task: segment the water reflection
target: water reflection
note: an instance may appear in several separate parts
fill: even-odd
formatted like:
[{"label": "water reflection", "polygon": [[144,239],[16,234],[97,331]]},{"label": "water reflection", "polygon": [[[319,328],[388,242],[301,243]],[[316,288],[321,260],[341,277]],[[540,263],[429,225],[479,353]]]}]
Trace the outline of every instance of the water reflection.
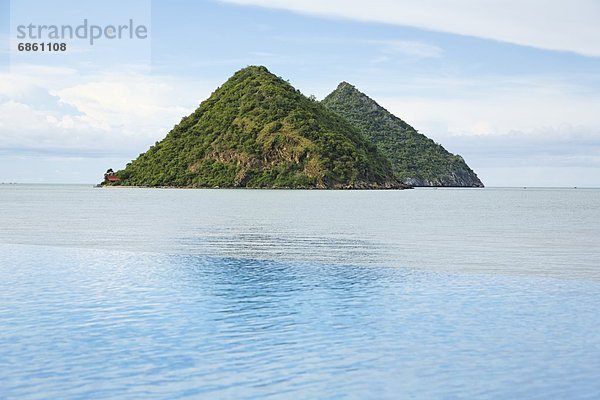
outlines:
[{"label": "water reflection", "polygon": [[237,228],[223,229],[215,228],[208,232],[204,230],[193,236],[185,236],[177,239],[182,248],[192,248],[200,254],[251,259],[302,261],[309,259],[321,262],[365,264],[383,260],[387,253],[381,244],[371,240],[354,237],[346,238],[342,236],[309,235],[286,231],[269,232],[268,227],[254,227],[247,231],[241,230]]}]

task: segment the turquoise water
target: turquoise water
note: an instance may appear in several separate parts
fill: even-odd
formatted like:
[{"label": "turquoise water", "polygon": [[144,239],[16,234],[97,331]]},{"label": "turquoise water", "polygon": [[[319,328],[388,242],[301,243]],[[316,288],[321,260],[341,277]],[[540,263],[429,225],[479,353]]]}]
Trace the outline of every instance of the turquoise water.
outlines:
[{"label": "turquoise water", "polygon": [[186,190],[96,189],[84,186],[0,185],[0,398],[590,398],[600,398],[600,191],[567,189],[513,189],[328,192],[323,191]]}]

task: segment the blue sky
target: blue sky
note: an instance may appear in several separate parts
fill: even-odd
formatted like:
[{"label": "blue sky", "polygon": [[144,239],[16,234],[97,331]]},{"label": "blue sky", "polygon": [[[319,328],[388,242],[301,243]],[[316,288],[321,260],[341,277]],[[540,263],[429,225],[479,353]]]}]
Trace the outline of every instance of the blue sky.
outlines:
[{"label": "blue sky", "polygon": [[[483,8],[480,1],[456,0],[451,7],[441,0],[419,2],[377,0],[367,3],[351,0],[300,0],[156,1],[143,0],[95,2],[72,2],[14,1],[0,0],[0,43],[11,43],[10,53],[0,48],[0,181],[89,183],[98,181],[106,168],[120,168],[156,141],[238,69],[255,64],[264,65],[308,95],[323,97],[345,79],[449,150],[462,155],[488,186],[600,186],[600,32],[595,21],[600,20],[600,6],[591,1],[575,0],[565,9],[534,0],[525,3],[509,0],[489,3]],[[42,24],[80,23],[84,17],[99,24],[116,24],[132,18],[151,27],[148,41],[105,41],[91,47],[82,41],[72,41],[66,54],[24,54],[16,52],[15,25],[32,22]]]}]

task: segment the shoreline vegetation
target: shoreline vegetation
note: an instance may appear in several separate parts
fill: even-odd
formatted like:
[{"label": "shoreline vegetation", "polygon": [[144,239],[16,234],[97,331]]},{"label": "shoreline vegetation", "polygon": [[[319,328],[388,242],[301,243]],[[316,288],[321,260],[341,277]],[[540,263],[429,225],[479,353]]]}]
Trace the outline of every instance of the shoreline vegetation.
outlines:
[{"label": "shoreline vegetation", "polygon": [[[360,108],[354,113],[356,104],[342,96],[348,88],[350,100],[360,94],[363,105],[371,108],[376,103],[345,82],[322,102],[305,96],[283,79],[272,74],[264,66],[249,66],[237,72],[219,88],[190,115],[184,118],[164,138],[119,171],[108,170],[100,186],[179,188],[318,189],[355,190],[377,190],[406,189],[418,186],[484,187],[460,156],[455,156],[383,109],[386,126],[377,120],[361,124],[357,117],[368,117]],[[378,124],[375,137],[364,127]],[[393,125],[402,122],[401,129]],[[437,146],[432,152],[428,147]]]},{"label": "shoreline vegetation", "polygon": [[[93,186],[99,188],[120,189],[135,188],[142,189],[140,188],[149,189],[174,189],[193,190],[197,189],[212,190],[279,190],[283,191],[288,190],[298,190],[323,191],[332,190],[332,188],[306,187],[232,187],[234,186],[225,187],[213,186],[215,187],[205,186],[198,187],[196,186],[168,186],[170,185],[157,186],[106,184],[97,184]],[[392,187],[387,188],[383,187],[379,188],[341,187],[337,187],[333,189],[341,191],[348,190],[364,191],[373,190],[398,190],[398,188]],[[406,187],[401,189],[413,189],[416,187]],[[449,188],[462,188],[460,187],[446,187]]]}]

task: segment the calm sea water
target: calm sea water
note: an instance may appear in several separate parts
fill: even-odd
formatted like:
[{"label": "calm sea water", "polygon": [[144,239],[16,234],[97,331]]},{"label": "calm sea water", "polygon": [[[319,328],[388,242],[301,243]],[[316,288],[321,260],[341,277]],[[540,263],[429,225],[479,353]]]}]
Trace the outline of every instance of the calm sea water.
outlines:
[{"label": "calm sea water", "polygon": [[306,191],[95,189],[87,186],[0,185],[0,398],[487,398],[600,399],[600,189],[454,189],[395,191]]}]

